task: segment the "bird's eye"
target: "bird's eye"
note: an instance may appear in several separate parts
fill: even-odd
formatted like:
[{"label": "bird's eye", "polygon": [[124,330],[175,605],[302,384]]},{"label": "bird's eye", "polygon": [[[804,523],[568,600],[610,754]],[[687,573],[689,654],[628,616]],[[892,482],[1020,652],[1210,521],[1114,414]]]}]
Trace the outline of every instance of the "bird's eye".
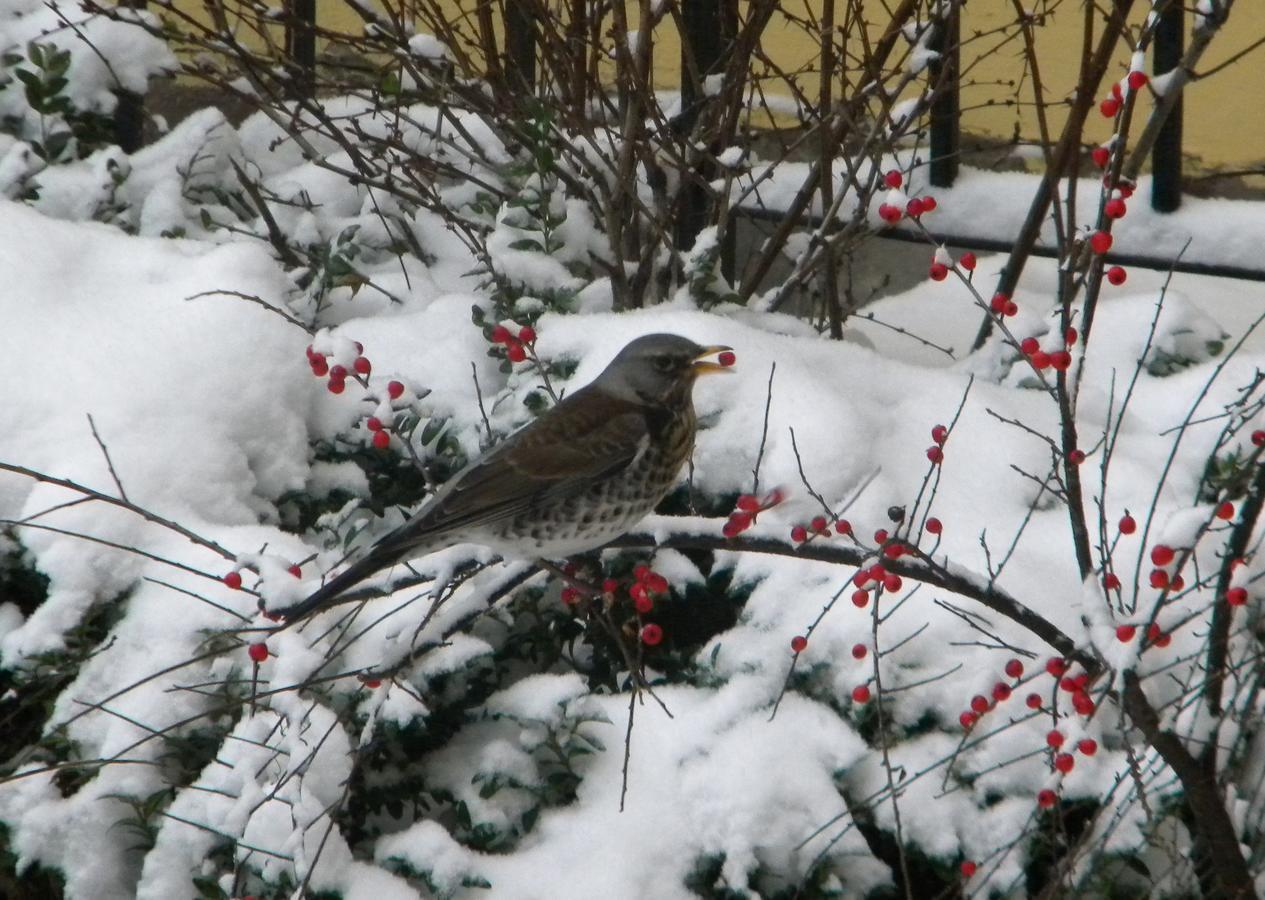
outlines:
[{"label": "bird's eye", "polygon": [[661,355],[653,358],[653,365],[659,371],[665,373],[669,373],[675,370],[676,366],[676,362],[672,357],[665,355]]}]

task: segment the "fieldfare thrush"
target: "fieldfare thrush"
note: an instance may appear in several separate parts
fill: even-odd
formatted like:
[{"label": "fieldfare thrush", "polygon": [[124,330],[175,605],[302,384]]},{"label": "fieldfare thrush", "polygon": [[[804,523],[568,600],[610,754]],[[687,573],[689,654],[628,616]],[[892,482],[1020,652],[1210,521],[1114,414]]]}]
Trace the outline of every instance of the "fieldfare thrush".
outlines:
[{"label": "fieldfare thrush", "polygon": [[300,603],[275,613],[291,622],[321,609],[349,589],[383,569],[433,551],[463,542],[482,544],[509,558],[558,559],[600,547],[629,530],[669,492],[692,451],[697,428],[691,392],[698,375],[727,369],[703,358],[730,348],[700,345],[673,334],[650,334],[630,342],[592,383],[573,393],[452,477],[402,525],[383,537],[350,566]]}]

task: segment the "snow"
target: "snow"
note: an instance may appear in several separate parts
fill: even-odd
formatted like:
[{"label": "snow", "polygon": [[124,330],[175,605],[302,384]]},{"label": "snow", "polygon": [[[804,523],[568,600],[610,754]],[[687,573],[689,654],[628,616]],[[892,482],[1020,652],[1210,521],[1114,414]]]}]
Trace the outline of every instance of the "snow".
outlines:
[{"label": "snow", "polygon": [[[468,247],[434,212],[404,210],[314,163],[311,151],[345,162],[332,142],[298,146],[262,116],[234,128],[216,112],[199,112],[132,157],[111,149],[36,173],[19,142],[0,149],[5,191],[33,175],[42,189],[31,203],[0,200],[0,353],[10,377],[0,416],[0,459],[129,500],[152,518],[7,471],[0,475],[0,520],[4,565],[24,562],[48,578],[48,596],[33,611],[0,602],[0,667],[30,676],[46,655],[72,650],[85,615],[110,607],[119,615],[53,702],[50,723],[82,759],[118,758],[66,795],[38,762],[0,785],[0,817],[22,866],[37,862],[65,874],[68,898],[193,898],[195,875],[231,880],[213,859],[225,851],[251,878],[362,897],[463,896],[665,898],[697,896],[686,883],[711,864],[715,891],[800,884],[822,863],[844,897],[891,885],[852,817],[857,807],[892,831],[898,790],[904,838],[941,864],[979,860],[971,890],[1005,892],[1022,881],[1038,789],[1051,786],[1069,798],[1103,798],[1132,790],[1119,712],[1094,684],[1100,715],[1059,714],[1067,742],[1095,738],[1099,751],[1052,775],[1044,744],[1052,713],[1023,706],[1024,694],[1058,695],[1043,666],[1054,650],[1002,614],[913,577],[861,608],[852,602],[854,567],[777,554],[659,549],[645,557],[677,590],[657,603],[676,614],[721,576],[742,598],[735,622],[679,656],[687,675],[650,671],[654,694],[612,690],[582,673],[593,652],[582,637],[540,665],[506,650],[563,621],[556,591],[535,575],[517,600],[500,594],[528,565],[496,563],[485,547],[452,546],[388,573],[413,585],[278,631],[258,614],[255,591],[272,606],[304,597],[349,549],[326,530],[359,522],[358,547],[401,521],[402,511],[367,512],[374,478],[350,458],[368,449],[367,415],[437,420],[466,457],[533,417],[523,401],[542,381],[526,364],[504,373],[470,314],[495,300]],[[950,573],[1003,590],[1121,671],[1167,672],[1201,649],[1214,604],[1208,588],[1160,597],[1146,586],[1154,543],[1189,549],[1201,572],[1215,571],[1222,531],[1197,489],[1223,424],[1217,416],[1265,364],[1265,342],[1255,333],[1228,359],[1265,301],[1260,284],[1175,273],[1156,312],[1166,273],[1132,269],[1126,286],[1103,289],[1090,346],[1073,346],[1084,479],[1095,552],[1112,552],[1119,597],[1076,571],[1066,513],[1036,482],[1049,471],[1056,410],[1013,348],[997,340],[970,354],[980,314],[961,283],[924,281],[867,305],[865,312],[952,350],[951,355],[858,316],[848,323],[855,340],[828,342],[801,320],[726,303],[700,312],[685,290],[660,307],[613,313],[603,238],[589,209],[539,177],[526,186],[558,220],[550,256],[525,248],[545,235],[503,206],[490,225],[490,270],[519,290],[513,314],[533,321],[540,356],[575,366],[556,386],[570,392],[593,379],[632,337],[661,330],[736,349],[734,374],[700,380],[691,485],[699,498],[727,496],[778,484],[788,493],[747,535],[778,540],[822,510],[800,477],[866,542],[903,506],[910,522],[939,516],[945,533],[919,545]],[[1144,182],[1116,234],[1116,250],[1221,261],[1255,259],[1260,204],[1192,199],[1168,218],[1146,209]],[[278,227],[299,246],[344,250],[358,282],[319,290],[312,272],[283,269],[253,219],[222,229],[213,190],[237,184],[233,161],[295,207],[278,206]],[[1014,234],[1033,178],[966,170],[927,224],[989,238]],[[211,740],[213,750],[173,793],[147,853],[129,855],[123,797],[146,798],[166,788],[162,731]],[[1017,291],[1013,334],[1061,348],[1053,262],[1033,261]],[[1150,677],[1145,688],[1187,742],[1230,735],[1202,706],[1183,706],[1178,679]],[[367,836],[351,837],[329,819],[358,778],[383,779],[395,772]],[[351,367],[362,343],[373,373],[336,395],[309,371],[305,347]],[[1148,823],[1131,797],[1101,837],[1124,853],[1143,844]],[[704,515],[650,518],[650,534],[719,536],[720,520]],[[1155,621],[1174,638],[1167,649],[1120,643],[1114,627]],[[957,719],[975,694],[990,698],[1000,681],[1014,690],[967,733]],[[875,680],[894,739],[883,749],[872,738],[877,707],[850,698]],[[804,170],[784,164],[758,195],[777,209]],[[467,149],[503,162],[509,150],[473,120]],[[294,495],[332,500],[312,527],[298,529]],[[933,427],[960,411],[938,467],[926,457]],[[1004,260],[981,253],[972,283],[986,295]],[[378,769],[364,762],[405,735],[413,752]],[[415,128],[405,140],[436,152],[452,146]],[[701,266],[717,235],[705,229],[687,264]],[[1112,531],[1126,508],[1144,527],[1129,537]],[[404,258],[390,247],[407,233],[424,251]],[[1245,453],[1259,410],[1230,441]],[[1251,586],[1262,565],[1249,559],[1234,582]],[[416,36],[412,52],[436,60],[442,50]],[[952,265],[955,249],[927,246],[927,257]],[[256,666],[246,645],[262,639],[270,655]],[[1018,682],[1002,673],[1012,655],[1026,666]],[[626,774],[623,749],[630,707],[635,713]],[[788,641],[813,629],[794,664]],[[246,592],[220,581],[243,566]],[[1082,208],[1092,208],[1097,186],[1082,182]],[[926,193],[917,167],[907,196]]]}]

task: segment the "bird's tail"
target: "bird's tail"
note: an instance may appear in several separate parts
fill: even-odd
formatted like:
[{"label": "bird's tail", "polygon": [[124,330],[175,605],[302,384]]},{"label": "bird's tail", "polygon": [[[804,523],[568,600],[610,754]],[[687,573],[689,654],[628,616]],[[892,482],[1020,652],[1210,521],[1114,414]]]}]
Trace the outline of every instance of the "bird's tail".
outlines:
[{"label": "bird's tail", "polygon": [[389,534],[385,539],[370,548],[367,554],[324,584],[307,598],[298,604],[271,612],[271,616],[290,622],[309,616],[334,604],[338,597],[374,574],[395,564],[403,559],[425,552],[424,548],[420,549],[415,545],[392,540]]}]

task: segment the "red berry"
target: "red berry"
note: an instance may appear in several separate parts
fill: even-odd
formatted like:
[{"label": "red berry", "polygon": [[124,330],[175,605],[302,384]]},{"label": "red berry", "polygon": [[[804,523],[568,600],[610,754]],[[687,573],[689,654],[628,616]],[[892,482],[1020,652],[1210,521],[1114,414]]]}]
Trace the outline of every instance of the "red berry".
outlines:
[{"label": "red berry", "polygon": [[619,582],[613,578],[608,578],[603,581],[602,588],[603,593],[606,594],[615,595],[619,589]]},{"label": "red berry", "polygon": [[1120,102],[1113,97],[1102,100],[1099,107],[1100,113],[1106,118],[1114,118],[1120,107]]},{"label": "red berry", "polygon": [[852,595],[852,601],[854,605],[859,608],[863,608],[868,605],[869,599],[869,595],[867,591],[863,590],[857,590]]},{"label": "red berry", "polygon": [[810,526],[813,531],[820,534],[828,532],[829,524],[828,519],[824,516],[819,515],[813,518],[810,523]]},{"label": "red berry", "polygon": [[921,198],[922,208],[924,212],[929,212],[935,210],[937,207],[937,202],[933,196],[929,195]]},{"label": "red berry", "polygon": [[981,695],[975,695],[970,702],[971,709],[978,714],[982,714],[988,711],[991,705],[989,699]]},{"label": "red berry", "polygon": [[341,381],[346,379],[348,373],[346,368],[341,365],[335,365],[329,368],[329,376],[330,380],[337,380]]},{"label": "red berry", "polygon": [[1073,694],[1073,706],[1078,713],[1085,716],[1091,715],[1095,709],[1095,703],[1087,693],[1081,692]]},{"label": "red berry", "polygon": [[835,523],[834,527],[837,534],[842,535],[850,534],[852,530],[852,527],[847,519],[838,519]]},{"label": "red berry", "polygon": [[378,431],[373,434],[372,443],[375,448],[382,449],[386,449],[390,447],[391,442],[391,438],[389,433],[385,431]]},{"label": "red berry", "polygon": [[636,582],[629,589],[629,596],[634,600],[634,605],[638,607],[642,606],[645,602],[650,600],[649,592],[645,585],[640,582]]},{"label": "red berry", "polygon": [[1150,573],[1149,582],[1151,587],[1157,589],[1163,589],[1169,587],[1169,577],[1167,571],[1163,569],[1155,569]]},{"label": "red berry", "polygon": [[578,589],[570,586],[566,586],[561,589],[560,596],[561,602],[569,606],[579,602],[581,595]]},{"label": "red berry", "polygon": [[288,567],[287,571],[296,578],[301,578],[302,576],[301,567],[297,564],[293,564]]},{"label": "red berry", "polygon": [[372,678],[368,678],[363,681],[363,685],[367,688],[374,689],[381,687],[382,683],[382,679]]},{"label": "red berry", "polygon": [[1009,699],[1012,694],[1012,688],[1003,682],[999,682],[994,685],[992,692],[993,699],[999,702],[1003,702]]},{"label": "red berry", "polygon": [[1036,693],[1029,693],[1025,699],[1025,704],[1032,709],[1040,709],[1042,705],[1042,699],[1040,695]]},{"label": "red berry", "polygon": [[369,417],[366,421],[366,428],[369,430],[374,432],[381,431],[383,427],[381,420],[376,417]]},{"label": "red berry", "polygon": [[1265,430],[1256,430],[1251,433],[1250,439],[1253,445],[1258,447],[1265,446]]},{"label": "red berry", "polygon": [[1042,789],[1037,796],[1037,803],[1042,808],[1050,808],[1054,806],[1057,801],[1057,795],[1052,789]]},{"label": "red berry", "polygon": [[344,392],[346,385],[344,380],[335,378],[331,376],[327,384],[327,389],[334,394],[340,394]]},{"label": "red berry", "polygon": [[1017,679],[1023,676],[1024,670],[1024,664],[1018,659],[1011,659],[1006,664],[1004,670],[1006,675],[1011,678]]},{"label": "red berry", "polygon": [[1133,640],[1136,635],[1136,626],[1127,624],[1123,624],[1116,627],[1116,634],[1117,640],[1123,643],[1127,643]]},{"label": "red berry", "polygon": [[879,562],[869,568],[869,575],[871,579],[876,582],[880,582],[884,580],[888,574],[886,569]]},{"label": "red berry", "polygon": [[[899,208],[890,204],[884,203],[879,205],[878,210],[879,217],[889,224],[893,224],[899,221],[902,215]],[[915,215],[911,211],[910,215]],[[910,205],[912,206],[912,200]]]},{"label": "red berry", "polygon": [[1117,219],[1124,217],[1127,211],[1127,207],[1123,199],[1119,198],[1114,198],[1107,201],[1104,207],[1104,213],[1108,218]]},{"label": "red berry", "polygon": [[897,559],[904,555],[905,549],[903,545],[899,543],[888,543],[883,549],[883,555],[890,559]]},{"label": "red berry", "polygon": [[1053,763],[1055,768],[1063,774],[1067,774],[1074,768],[1075,762],[1074,757],[1068,753],[1061,753],[1056,755]]},{"label": "red berry", "polygon": [[1151,560],[1155,566],[1166,566],[1174,560],[1175,556],[1175,551],[1170,546],[1159,544],[1152,548],[1150,555]]},{"label": "red berry", "polygon": [[1215,516],[1223,520],[1230,520],[1234,518],[1235,512],[1234,504],[1228,501],[1224,501],[1217,507]]},{"label": "red berry", "polygon": [[1106,147],[1100,146],[1094,148],[1091,152],[1091,157],[1094,163],[1101,169],[1106,167],[1110,159],[1110,150]]},{"label": "red berry", "polygon": [[1068,662],[1062,658],[1058,657],[1053,657],[1048,660],[1045,667],[1048,674],[1057,678],[1062,677],[1066,672],[1069,666]]},{"label": "red berry", "polygon": [[889,534],[887,530],[881,528],[874,531],[874,542],[877,544],[883,544],[888,540]]},{"label": "red berry", "polygon": [[1120,520],[1118,526],[1120,533],[1126,535],[1131,535],[1136,531],[1137,525],[1136,521],[1131,515],[1126,513]]},{"label": "red berry", "polygon": [[857,643],[852,647],[851,652],[853,658],[859,660],[865,658],[868,653],[868,647],[862,643]]},{"label": "red berry", "polygon": [[718,364],[724,367],[730,367],[734,365],[736,361],[736,354],[731,351],[722,351],[717,358]]},{"label": "red berry", "polygon": [[519,330],[518,339],[525,344],[533,344],[535,341],[537,336],[535,330],[530,326],[524,326]]},{"label": "red berry", "polygon": [[493,328],[489,339],[494,343],[503,344],[512,339],[512,335],[508,328],[503,325],[498,325]]},{"label": "red berry", "polygon": [[808,643],[807,638],[801,635],[796,635],[791,640],[790,645],[793,652],[797,654],[803,652],[806,648]]},{"label": "red berry", "polygon": [[637,585],[633,585],[634,590],[629,593],[633,598],[634,607],[636,612],[643,615],[652,611],[654,604],[653,599],[643,591],[639,593],[635,591]]},{"label": "red berry", "polygon": [[742,512],[736,512],[731,514],[722,529],[722,534],[727,538],[733,538],[750,527],[752,520],[751,514]]},{"label": "red berry", "polygon": [[932,428],[931,433],[932,439],[938,444],[943,445],[947,439],[948,433],[947,427],[941,424],[937,424]]},{"label": "red berry", "polygon": [[1077,748],[1083,755],[1092,756],[1096,754],[1098,747],[1097,742],[1091,738],[1085,738],[1078,741]]},{"label": "red berry", "polygon": [[1149,79],[1145,72],[1135,70],[1130,72],[1127,78],[1127,83],[1132,90],[1139,90],[1148,83]]},{"label": "red berry", "polygon": [[1021,352],[1028,356],[1035,354],[1040,348],[1039,341],[1034,337],[1029,337],[1024,339],[1020,343],[1020,348]]},{"label": "red berry", "polygon": [[1180,573],[1173,576],[1169,586],[1171,591],[1181,591],[1184,587],[1184,578]]},{"label": "red berry", "polygon": [[316,357],[311,360],[310,365],[314,376],[319,377],[323,377],[328,373],[329,369],[328,363],[324,357]]},{"label": "red berry", "polygon": [[957,264],[966,271],[973,271],[976,267],[977,263],[977,259],[974,253],[968,251],[961,256]]},{"label": "red berry", "polygon": [[736,508],[745,512],[757,512],[760,508],[759,500],[753,495],[749,494],[739,495],[736,504]]},{"label": "red berry", "polygon": [[977,870],[977,864],[969,860],[961,862],[960,870],[963,876],[968,879],[974,876]]},{"label": "red berry", "polygon": [[968,710],[959,714],[959,721],[963,728],[968,730],[974,726],[978,718],[976,714]]},{"label": "red berry", "polygon": [[1113,266],[1106,271],[1107,280],[1113,285],[1118,286],[1123,284],[1127,279],[1127,272],[1122,266]]},{"label": "red berry", "polygon": [[519,343],[515,342],[508,345],[506,349],[506,356],[509,361],[513,363],[518,363],[524,361],[527,355],[524,346]]},{"label": "red berry", "polygon": [[808,535],[806,529],[800,525],[792,527],[790,534],[792,541],[796,543],[802,543],[807,540]]},{"label": "red berry", "polygon": [[854,702],[858,704],[866,704],[871,698],[871,692],[867,685],[860,685],[853,688],[851,695]]},{"label": "red berry", "polygon": [[1070,368],[1072,362],[1072,358],[1069,352],[1065,350],[1059,350],[1050,354],[1050,364],[1055,370],[1064,371]]},{"label": "red berry", "polygon": [[853,583],[859,587],[863,587],[873,580],[868,569],[862,569],[857,570],[852,579]]},{"label": "red berry", "polygon": [[262,663],[268,658],[269,652],[266,643],[260,642],[249,644],[248,651],[249,658],[256,663]]},{"label": "red berry", "polygon": [[1019,308],[1016,302],[1012,301],[1007,301],[1003,314],[1006,316],[1013,317],[1018,314]]},{"label": "red berry", "polygon": [[663,595],[669,593],[669,582],[663,575],[656,573],[651,573],[646,580],[646,585],[651,593]]},{"label": "red berry", "polygon": [[1166,646],[1171,640],[1170,636],[1163,632],[1158,623],[1152,623],[1148,626],[1147,633],[1147,638],[1150,643],[1159,646]]},{"label": "red berry", "polygon": [[941,447],[937,445],[933,445],[926,450],[926,455],[930,462],[934,464],[940,464],[943,460],[944,455]]},{"label": "red berry", "polygon": [[387,392],[390,399],[398,399],[404,393],[405,387],[401,382],[393,380],[388,383],[387,388]]},{"label": "red berry", "polygon": [[242,584],[242,577],[239,571],[230,571],[223,576],[223,583],[230,588],[235,590],[241,588]]},{"label": "red berry", "polygon": [[355,359],[353,363],[353,370],[357,373],[366,376],[370,374],[371,370],[371,363],[366,357],[360,356]]},{"label": "red berry", "polygon": [[884,181],[887,187],[895,189],[901,187],[903,183],[903,178],[902,173],[898,170],[890,170],[884,174]]},{"label": "red berry", "polygon": [[1048,732],[1046,738],[1047,745],[1053,748],[1058,748],[1062,746],[1065,740],[1065,736],[1059,730],[1055,729]]},{"label": "red berry", "polygon": [[924,206],[922,200],[916,197],[910,199],[907,203],[905,213],[912,218],[918,218],[924,211]]},{"label": "red berry", "polygon": [[1101,231],[1097,231],[1090,237],[1090,245],[1094,253],[1101,255],[1107,253],[1113,244],[1113,237],[1109,232]]},{"label": "red berry", "polygon": [[947,277],[949,270],[943,263],[937,262],[933,262],[929,268],[929,277],[935,281],[942,281]]},{"label": "red berry", "polygon": [[1108,573],[1104,579],[1104,588],[1107,590],[1117,590],[1120,588],[1121,584],[1119,577],[1114,573]]},{"label": "red berry", "polygon": [[1123,92],[1119,82],[1116,82],[1111,85],[1110,92],[1113,99],[1120,101],[1123,99]]},{"label": "red berry", "polygon": [[1242,586],[1230,588],[1226,593],[1226,599],[1228,604],[1232,606],[1241,606],[1246,604],[1248,599],[1248,591]]},{"label": "red berry", "polygon": [[1000,292],[995,294],[991,299],[989,305],[990,310],[998,315],[1005,315],[1007,307],[1010,302],[1010,296]]},{"label": "red berry", "polygon": [[1030,361],[1034,368],[1041,370],[1049,367],[1050,363],[1050,355],[1044,351],[1038,350],[1030,355]]},{"label": "red berry", "polygon": [[652,623],[648,623],[642,627],[640,634],[641,641],[648,646],[656,646],[663,640],[663,629],[658,624]]},{"label": "red berry", "polygon": [[1083,463],[1086,458],[1086,455],[1084,451],[1079,449],[1075,449],[1068,456],[1069,461],[1074,465],[1079,465]]},{"label": "red berry", "polygon": [[942,533],[943,527],[942,523],[938,518],[932,517],[926,520],[925,527],[927,532],[934,535],[938,535]]}]

